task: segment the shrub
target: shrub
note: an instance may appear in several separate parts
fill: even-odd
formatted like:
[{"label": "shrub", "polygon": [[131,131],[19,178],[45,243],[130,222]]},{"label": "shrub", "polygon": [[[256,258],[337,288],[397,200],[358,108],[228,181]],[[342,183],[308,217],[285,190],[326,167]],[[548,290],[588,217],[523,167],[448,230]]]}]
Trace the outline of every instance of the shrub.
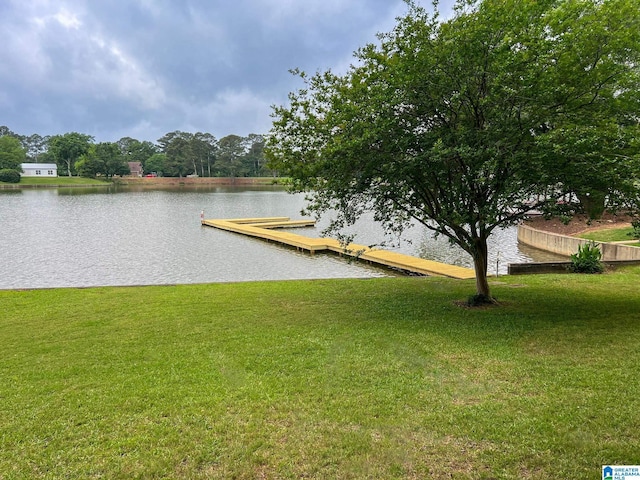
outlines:
[{"label": "shrub", "polygon": [[560,214],[559,219],[564,225],[568,225],[571,221],[572,220],[572,216],[566,215],[561,215]]},{"label": "shrub", "polygon": [[591,242],[579,246],[576,254],[571,255],[571,263],[569,267],[569,271],[575,273],[602,273],[604,270],[604,266],[601,260],[601,252],[597,244]]},{"label": "shrub", "polygon": [[0,169],[0,182],[11,183],[19,183],[21,179],[20,171],[13,169]]},{"label": "shrub", "polygon": [[628,235],[635,239],[640,239],[640,219],[638,219],[631,222],[631,223],[633,230]]}]

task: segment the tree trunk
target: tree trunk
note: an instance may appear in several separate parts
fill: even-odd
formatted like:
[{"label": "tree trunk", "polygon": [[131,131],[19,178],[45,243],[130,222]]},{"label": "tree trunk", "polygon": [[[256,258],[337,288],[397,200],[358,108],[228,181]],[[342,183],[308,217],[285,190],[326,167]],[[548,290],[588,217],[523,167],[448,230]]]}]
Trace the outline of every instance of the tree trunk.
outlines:
[{"label": "tree trunk", "polygon": [[491,301],[490,287],[487,279],[488,261],[488,250],[486,238],[476,238],[474,242],[473,262],[475,270],[477,295],[485,297],[487,301]]},{"label": "tree trunk", "polygon": [[606,192],[594,191],[584,193],[578,193],[576,194],[584,210],[588,215],[590,219],[600,219],[605,211]]}]

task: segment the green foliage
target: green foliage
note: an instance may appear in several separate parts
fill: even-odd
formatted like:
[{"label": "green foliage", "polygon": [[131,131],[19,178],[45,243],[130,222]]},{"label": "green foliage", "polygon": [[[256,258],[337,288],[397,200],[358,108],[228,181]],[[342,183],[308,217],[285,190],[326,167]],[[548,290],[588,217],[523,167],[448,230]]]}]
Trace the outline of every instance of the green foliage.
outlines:
[{"label": "green foliage", "polygon": [[559,219],[564,225],[568,225],[573,217],[568,215],[561,215],[560,214]]},{"label": "green foliage", "polygon": [[147,159],[143,164],[143,169],[145,174],[155,174],[159,176],[163,176],[166,168],[166,155],[163,153],[155,153]]},{"label": "green foliage", "polygon": [[195,133],[176,131],[168,133],[158,140],[158,145],[148,141],[140,141],[130,137],[123,137],[115,143],[105,142],[96,145],[92,136],[74,132],[49,137],[36,134],[26,136],[18,135],[5,126],[0,126],[0,168],[20,169],[20,163],[29,161],[57,163],[60,172],[65,171],[69,177],[78,175],[88,178],[129,174],[128,162],[141,162],[145,173],[155,173],[160,176],[182,176],[195,174],[202,177],[225,176],[251,176],[262,177],[271,176],[275,173],[267,168],[264,151],[265,139],[263,135],[251,134],[245,137],[230,134],[219,141],[211,134],[199,132]]},{"label": "green foliage", "polygon": [[[635,0],[585,1],[458,1],[455,18],[441,22],[410,1],[410,14],[400,19],[392,32],[380,36],[380,43],[361,48],[351,69],[343,76],[323,71],[311,77],[297,70],[305,86],[289,95],[290,105],[276,108],[267,150],[271,167],[292,178],[294,190],[310,192],[312,213],[338,212],[332,227],[339,229],[356,221],[363,213],[371,210],[390,232],[404,229],[410,218],[459,245],[473,257],[477,278],[477,294],[490,296],[487,273],[487,239],[493,230],[518,222],[533,208],[545,208],[567,193],[579,194],[593,192],[591,199],[599,198],[603,191],[614,197],[636,198],[632,140],[637,129],[640,51],[640,3]],[[599,201],[588,209],[597,215]],[[545,199],[532,205],[531,198]]]},{"label": "green foliage", "polygon": [[[219,176],[232,177],[265,176],[271,173],[266,167],[264,151],[264,136],[250,133],[246,138],[236,135],[228,135],[218,140],[210,134],[200,133],[192,134],[187,132],[175,131],[165,135],[158,141],[165,156],[162,162],[162,166],[157,165],[153,167],[148,165],[150,158],[145,162],[145,173],[160,172],[165,176],[181,176],[194,174],[204,177]],[[161,159],[155,156],[151,163],[158,163]]]},{"label": "green foliage", "polygon": [[245,145],[243,138],[236,135],[229,135],[220,139],[219,144],[219,151],[217,159],[214,165],[220,176],[237,177],[247,176],[249,170],[243,160],[246,154]]},{"label": "green foliage", "polygon": [[8,169],[0,169],[0,182],[11,183],[19,183],[21,180],[21,175],[19,171],[15,169]]},{"label": "green foliage", "polygon": [[5,135],[0,137],[0,169],[8,169],[21,171],[20,164],[26,161],[26,155],[25,151],[22,147],[19,139],[13,136]]},{"label": "green foliage", "polygon": [[122,137],[117,143],[121,153],[126,160],[126,162],[139,162],[143,165],[149,158],[158,152],[158,147],[149,141],[141,141],[128,137]]},{"label": "green foliage", "polygon": [[38,134],[33,134],[26,136],[21,136],[21,143],[27,154],[28,161],[36,163],[55,163],[53,160],[46,159],[48,137],[44,137]]},{"label": "green foliage", "polygon": [[75,132],[54,136],[49,139],[49,153],[52,159],[58,166],[60,171],[66,171],[68,176],[72,176],[76,174],[75,165],[78,160],[89,152],[93,141],[93,136],[82,134]]},{"label": "green foliage", "polygon": [[102,142],[95,145],[91,145],[87,153],[82,155],[79,160],[75,163],[75,169],[80,176],[91,178],[101,175],[110,178],[116,175],[125,175],[129,173],[129,168],[121,151],[118,144],[110,142]]},{"label": "green foliage", "polygon": [[568,270],[573,273],[586,273],[590,274],[601,273],[604,271],[604,266],[601,260],[601,251],[596,243],[591,242],[579,246],[576,254],[571,255],[571,263]]},{"label": "green foliage", "polygon": [[192,135],[184,132],[172,132],[158,141],[165,144],[164,148],[165,158],[165,168],[164,172],[165,176],[180,177],[195,173],[195,168],[194,164],[195,160],[192,154],[190,142]]},{"label": "green foliage", "polygon": [[636,239],[640,239],[640,218],[636,220],[632,221],[632,226],[633,230],[628,235]]},{"label": "green foliage", "polygon": [[155,172],[164,176],[181,176],[196,174],[200,176],[211,176],[213,164],[216,158],[218,145],[213,135],[198,132],[194,134],[180,131],[174,131],[167,134],[158,140],[162,150],[163,158],[154,156],[150,167],[145,163],[145,172],[150,173]]}]

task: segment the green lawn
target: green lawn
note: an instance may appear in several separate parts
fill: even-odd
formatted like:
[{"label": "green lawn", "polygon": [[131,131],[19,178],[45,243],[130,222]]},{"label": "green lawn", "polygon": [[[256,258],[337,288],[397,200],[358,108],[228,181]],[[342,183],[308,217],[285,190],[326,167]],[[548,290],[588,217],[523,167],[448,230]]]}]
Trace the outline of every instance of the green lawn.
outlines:
[{"label": "green lawn", "polygon": [[313,478],[598,479],[603,464],[640,464],[640,266],[602,275],[553,275],[502,277],[492,283],[502,307],[469,310],[455,303],[473,291],[474,282],[429,278],[390,278],[151,287],[0,291],[0,479],[110,478],[175,478],[196,479]]},{"label": "green lawn", "polygon": [[13,185],[22,185],[29,186],[33,185],[54,186],[60,185],[61,186],[94,185],[108,185],[111,183],[100,180],[81,177],[70,177],[60,176],[58,177],[22,177],[20,183]]},{"label": "green lawn", "polygon": [[627,227],[625,228],[617,228],[598,230],[580,234],[578,237],[599,242],[631,241],[634,238],[630,235],[633,231],[633,227]]}]

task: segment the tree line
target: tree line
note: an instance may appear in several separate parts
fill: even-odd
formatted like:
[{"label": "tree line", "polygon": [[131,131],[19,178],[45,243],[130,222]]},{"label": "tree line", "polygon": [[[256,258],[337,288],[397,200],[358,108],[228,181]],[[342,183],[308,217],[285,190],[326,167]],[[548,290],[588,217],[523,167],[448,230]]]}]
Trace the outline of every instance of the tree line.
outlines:
[{"label": "tree line", "polygon": [[144,174],[171,177],[197,176],[204,177],[250,177],[269,176],[273,173],[267,168],[263,152],[265,140],[261,134],[250,134],[245,137],[231,134],[217,140],[211,133],[174,131],[166,134],[155,143],[124,137],[115,142],[96,142],[93,136],[76,132],[50,136],[16,134],[5,126],[0,126],[0,171],[21,171],[20,164],[25,162],[42,163],[56,163],[60,175],[109,178],[130,173],[129,162],[140,162]]}]

